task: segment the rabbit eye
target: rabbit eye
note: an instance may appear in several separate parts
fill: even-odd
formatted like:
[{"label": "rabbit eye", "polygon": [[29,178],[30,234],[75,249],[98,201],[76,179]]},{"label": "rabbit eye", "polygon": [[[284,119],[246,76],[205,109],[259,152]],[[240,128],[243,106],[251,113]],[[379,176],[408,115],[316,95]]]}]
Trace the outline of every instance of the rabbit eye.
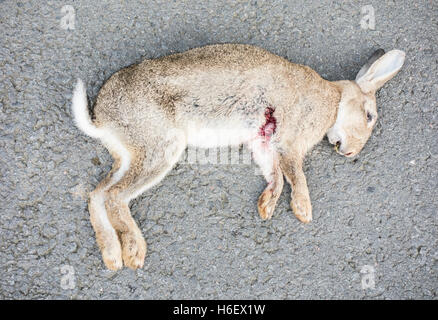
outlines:
[{"label": "rabbit eye", "polygon": [[369,112],[366,113],[367,119],[367,121],[368,123],[372,121],[373,119],[373,115]]}]

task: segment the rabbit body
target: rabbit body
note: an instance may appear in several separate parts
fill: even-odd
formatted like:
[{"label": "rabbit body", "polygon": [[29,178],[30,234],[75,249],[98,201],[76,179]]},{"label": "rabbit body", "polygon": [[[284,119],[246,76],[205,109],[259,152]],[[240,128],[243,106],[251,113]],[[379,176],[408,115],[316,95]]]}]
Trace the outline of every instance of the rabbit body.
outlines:
[{"label": "rabbit body", "polygon": [[178,160],[187,146],[210,148],[247,144],[268,183],[258,202],[259,215],[264,219],[271,218],[283,187],[283,175],[292,186],[291,207],[299,220],[306,223],[312,220],[311,203],[302,164],[305,153],[328,133],[330,142],[336,145],[337,151],[346,156],[353,156],[360,151],[368,138],[377,117],[374,92],[400,69],[401,52],[392,51],[361,71],[360,80],[332,82],[325,80],[309,67],[292,63],[283,58],[257,47],[237,44],[221,44],[208,46],[156,59],[147,60],[123,69],[113,75],[102,87],[96,101],[93,120],[89,117],[85,85],[79,80],[73,96],[73,111],[76,123],[83,132],[102,141],[115,160],[112,170],[90,195],[89,206],[91,220],[106,267],[115,270],[121,268],[123,264],[135,269],[143,266],[147,246],[129,210],[129,201],[159,182]]}]

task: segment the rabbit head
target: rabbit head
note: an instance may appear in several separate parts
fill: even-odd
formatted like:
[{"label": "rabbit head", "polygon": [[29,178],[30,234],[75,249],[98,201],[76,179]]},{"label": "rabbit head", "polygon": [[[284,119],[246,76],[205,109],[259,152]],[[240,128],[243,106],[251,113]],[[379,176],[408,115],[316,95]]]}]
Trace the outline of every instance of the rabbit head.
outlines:
[{"label": "rabbit head", "polygon": [[405,52],[398,50],[392,50],[385,54],[383,49],[379,49],[372,55],[367,63],[361,68],[354,81],[339,81],[335,82],[340,88],[342,93],[335,124],[328,130],[327,135],[328,139],[331,144],[335,145],[335,149],[338,153],[347,157],[352,157],[358,154],[362,149],[370,136],[377,119],[377,111],[375,93],[379,89],[389,80],[396,75],[403,65],[405,58]]}]

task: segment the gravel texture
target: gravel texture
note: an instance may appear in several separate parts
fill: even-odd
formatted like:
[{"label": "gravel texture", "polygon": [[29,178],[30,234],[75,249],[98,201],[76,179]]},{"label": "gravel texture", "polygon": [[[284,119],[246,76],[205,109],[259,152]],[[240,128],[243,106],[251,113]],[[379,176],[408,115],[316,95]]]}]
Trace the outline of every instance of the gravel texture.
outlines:
[{"label": "gravel texture", "polygon": [[[438,185],[438,86],[437,81],[438,5],[436,1],[260,1],[35,1],[0,0],[0,239],[0,299],[122,299],[126,298],[165,299],[211,298],[278,299],[383,299],[414,298],[437,299],[438,275],[437,189]],[[371,138],[357,159],[346,159],[336,154],[325,139],[307,156],[305,168],[313,206],[314,222],[302,225],[293,215],[289,207],[290,187],[286,185],[272,221],[261,221],[255,203],[266,184],[253,165],[217,165],[181,162],[161,183],[132,202],[132,212],[149,245],[144,269],[113,272],[105,270],[88,216],[86,194],[110,171],[111,158],[103,146],[79,132],[72,122],[70,102],[76,77],[87,82],[89,99],[92,104],[103,82],[119,69],[146,58],[157,57],[207,44],[225,42],[253,43],[295,62],[309,65],[329,80],[352,79],[370,54],[378,48],[405,50],[407,57],[403,70],[377,94],[379,121]],[[371,4],[375,11],[375,30],[361,29],[362,7]],[[61,23],[65,14],[61,10],[67,3],[75,9],[75,30],[63,29]]]}]

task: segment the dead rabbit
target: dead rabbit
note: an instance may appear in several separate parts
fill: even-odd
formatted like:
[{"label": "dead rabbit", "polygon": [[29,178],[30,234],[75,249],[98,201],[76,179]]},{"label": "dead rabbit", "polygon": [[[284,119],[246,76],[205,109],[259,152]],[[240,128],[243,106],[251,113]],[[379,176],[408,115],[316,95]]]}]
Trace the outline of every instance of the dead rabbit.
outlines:
[{"label": "dead rabbit", "polygon": [[292,63],[283,58],[257,47],[237,44],[220,44],[207,46],[129,66],[114,74],[101,88],[94,107],[95,119],[91,119],[87,105],[86,87],[79,79],[74,91],[72,107],[76,125],[86,134],[101,141],[114,158],[113,169],[89,196],[89,209],[91,220],[105,264],[109,269],[116,270],[125,265],[134,269],[142,267],[146,252],[146,244],[141,232],[130,213],[129,201],[160,182],[178,160],[187,146],[210,148],[247,144],[268,183],[257,204],[261,219],[271,219],[283,186],[283,175],[292,186],[291,208],[298,219],[306,224],[312,220],[311,202],[302,165],[305,154],[326,135],[339,154],[352,158],[359,153],[368,139],[376,122],[377,116],[375,93],[402,68],[405,57],[404,51],[392,50],[385,54],[383,50],[378,50],[358,73],[356,79],[331,82],[323,79],[309,67]]}]

